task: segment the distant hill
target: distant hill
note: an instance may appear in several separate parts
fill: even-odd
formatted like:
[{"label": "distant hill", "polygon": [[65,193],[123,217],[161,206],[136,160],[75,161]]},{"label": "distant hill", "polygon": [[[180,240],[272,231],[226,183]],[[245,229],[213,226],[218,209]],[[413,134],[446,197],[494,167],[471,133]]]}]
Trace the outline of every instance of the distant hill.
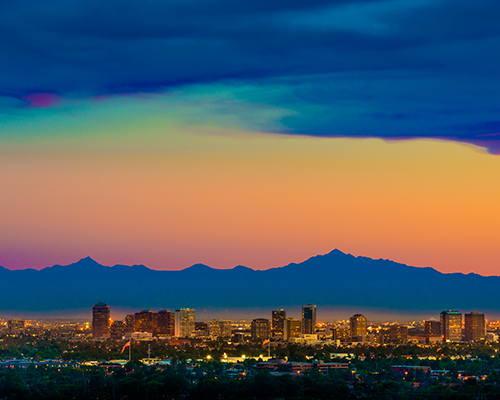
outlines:
[{"label": "distant hill", "polygon": [[290,307],[310,303],[316,304],[320,307],[364,309],[409,313],[455,309],[466,311],[480,310],[500,314],[500,304],[496,293],[500,286],[500,277],[486,277],[475,274],[443,274],[431,268],[413,267],[387,260],[357,257],[335,250],[327,254],[313,257],[301,263],[294,263],[281,267],[260,271],[240,266],[226,270],[215,269],[202,264],[197,264],[180,271],[156,271],[141,265],[128,266],[118,265],[111,267],[103,266],[88,257],[68,266],[56,265],[39,271],[31,269],[11,271],[0,266],[0,313],[21,311],[31,313],[66,311],[88,309],[101,300],[112,306],[139,310],[143,308],[223,308],[234,309]]}]

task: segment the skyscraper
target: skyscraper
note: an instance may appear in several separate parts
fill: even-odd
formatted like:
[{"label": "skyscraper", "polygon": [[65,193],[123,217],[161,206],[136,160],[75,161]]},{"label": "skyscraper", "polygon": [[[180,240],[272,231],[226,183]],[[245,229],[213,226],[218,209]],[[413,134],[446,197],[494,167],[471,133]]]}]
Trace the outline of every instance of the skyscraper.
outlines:
[{"label": "skyscraper", "polygon": [[475,341],[484,340],[486,335],[486,326],[485,315],[481,313],[476,312],[472,312],[464,315],[465,323],[465,341]]},{"label": "skyscraper", "polygon": [[153,336],[175,336],[175,314],[168,310],[160,310],[154,315],[155,321],[154,325],[156,329]]},{"label": "skyscraper", "polygon": [[391,325],[389,328],[389,341],[397,343],[401,343],[406,341],[408,337],[408,327],[406,326],[401,325],[397,324],[398,325]]},{"label": "skyscraper", "polygon": [[122,339],[125,335],[127,332],[127,327],[124,321],[114,321],[111,323],[110,330],[110,334],[111,338],[116,339]]},{"label": "skyscraper", "polygon": [[426,335],[434,336],[438,336],[441,335],[441,322],[433,318],[430,319],[425,321],[424,324],[424,330]]},{"label": "skyscraper", "polygon": [[291,338],[297,337],[301,334],[302,328],[302,321],[298,319],[290,318],[288,318],[285,322],[284,337],[285,341]]},{"label": "skyscraper", "polygon": [[143,310],[135,314],[134,327],[135,332],[146,332],[154,334],[155,328],[155,323],[154,312],[151,310]]},{"label": "skyscraper", "polygon": [[270,321],[267,319],[261,318],[257,318],[252,321],[251,326],[251,335],[252,339],[265,339],[269,338],[270,334]]},{"label": "skyscraper", "polygon": [[272,335],[275,337],[284,338],[285,328],[286,315],[286,311],[282,309],[278,310],[276,310],[272,311],[272,325],[271,329],[272,331]]},{"label": "skyscraper", "polygon": [[110,338],[110,307],[103,302],[99,302],[99,303],[93,306],[92,330],[94,338]]},{"label": "skyscraper", "polygon": [[184,308],[175,311],[175,337],[191,337],[194,332],[195,310],[193,309]]},{"label": "skyscraper", "polygon": [[441,324],[441,332],[444,341],[456,342],[462,340],[462,314],[457,311],[448,310],[441,312],[440,316]]},{"label": "skyscraper", "polygon": [[367,320],[365,316],[361,314],[356,314],[351,317],[350,318],[350,332],[351,338],[367,335]]},{"label": "skyscraper", "polygon": [[302,334],[311,334],[315,333],[316,317],[316,306],[311,304],[303,305],[302,310]]}]

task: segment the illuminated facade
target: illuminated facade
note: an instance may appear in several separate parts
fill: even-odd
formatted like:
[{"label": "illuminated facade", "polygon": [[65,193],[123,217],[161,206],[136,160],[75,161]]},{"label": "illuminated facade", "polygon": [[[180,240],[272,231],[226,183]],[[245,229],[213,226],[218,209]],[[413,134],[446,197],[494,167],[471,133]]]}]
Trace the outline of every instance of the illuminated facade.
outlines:
[{"label": "illuminated facade", "polygon": [[209,334],[212,340],[222,338],[230,338],[232,333],[231,321],[223,320],[213,320],[209,322]]},{"label": "illuminated facade", "polygon": [[311,304],[302,306],[302,334],[315,334],[316,318],[316,306]]},{"label": "illuminated facade", "polygon": [[472,313],[464,314],[465,326],[464,332],[466,341],[475,341],[484,340],[486,336],[486,323],[484,314],[475,312],[470,312]]},{"label": "illuminated facade", "polygon": [[441,333],[443,336],[444,341],[457,342],[462,340],[462,314],[457,311],[448,310],[441,312],[440,316],[441,324]]},{"label": "illuminated facade", "polygon": [[435,336],[437,336],[441,335],[441,322],[434,319],[429,319],[431,320],[426,320],[424,323],[424,330],[426,335]]},{"label": "illuminated facade", "polygon": [[125,318],[126,330],[128,332],[134,332],[135,328],[135,315],[133,314],[127,314]]},{"label": "illuminated facade", "polygon": [[194,334],[195,314],[195,310],[191,309],[183,308],[175,311],[175,337],[190,337]]},{"label": "illuminated facade", "polygon": [[194,336],[200,338],[205,338],[209,336],[209,333],[208,324],[204,322],[198,321],[199,322],[195,322],[195,329]]},{"label": "illuminated facade", "polygon": [[123,339],[125,336],[127,332],[127,327],[124,321],[113,321],[110,328],[110,334],[111,338],[116,339]]},{"label": "illuminated facade", "polygon": [[24,334],[25,332],[25,321],[23,320],[9,320],[8,323],[8,333],[11,335],[17,335]]},{"label": "illuminated facade", "polygon": [[93,338],[110,338],[110,307],[104,303],[101,302],[93,306],[92,330]]},{"label": "illuminated facade", "polygon": [[349,327],[346,326],[342,327],[339,326],[332,329],[332,339],[336,340],[340,340],[341,342],[345,342],[349,341],[350,337],[350,331]]},{"label": "illuminated facade", "polygon": [[290,318],[288,318],[285,322],[285,332],[284,339],[287,340],[298,337],[301,333],[302,329],[302,321],[298,319]]},{"label": "illuminated facade", "polygon": [[286,311],[282,309],[278,310],[276,310],[272,311],[272,326],[271,328],[273,337],[284,338],[285,334]]},{"label": "illuminated facade", "polygon": [[397,343],[401,343],[407,340],[408,336],[408,328],[407,326],[399,325],[391,325],[389,328],[389,340],[392,342]]},{"label": "illuminated facade", "polygon": [[154,321],[155,331],[153,332],[154,336],[166,337],[167,336],[175,336],[175,314],[167,310],[159,310],[154,316]]},{"label": "illuminated facade", "polygon": [[365,336],[367,333],[367,320],[365,316],[361,314],[356,314],[351,317],[350,318],[350,334],[351,338],[356,337]]},{"label": "illuminated facade", "polygon": [[155,323],[154,312],[151,310],[142,310],[141,312],[135,313],[134,326],[134,332],[146,332],[154,334],[155,328]]},{"label": "illuminated facade", "polygon": [[268,319],[262,318],[257,318],[252,321],[251,326],[251,338],[254,339],[266,339],[270,337],[270,322]]}]

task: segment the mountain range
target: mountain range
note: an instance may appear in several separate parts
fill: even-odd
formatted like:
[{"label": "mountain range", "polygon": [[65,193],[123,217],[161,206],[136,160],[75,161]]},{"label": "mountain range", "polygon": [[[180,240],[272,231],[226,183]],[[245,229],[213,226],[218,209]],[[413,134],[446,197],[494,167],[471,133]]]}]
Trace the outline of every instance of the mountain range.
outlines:
[{"label": "mountain range", "polygon": [[443,273],[429,267],[414,267],[392,261],[345,254],[338,249],[327,254],[315,256],[303,262],[265,270],[253,270],[243,266],[222,270],[200,264],[178,271],[161,271],[149,269],[143,265],[117,265],[110,267],[101,265],[89,257],[67,266],[57,265],[39,270],[30,269],[12,270],[0,267],[0,314],[10,314],[69,313],[73,310],[88,310],[100,300],[112,306],[130,310],[189,307],[199,309],[221,309],[242,310],[255,308],[268,309],[295,307],[310,303],[326,309],[350,309],[364,311],[415,314],[451,309],[466,311],[482,311],[500,315],[500,306],[496,291],[500,288],[500,276],[485,277],[477,274]]}]

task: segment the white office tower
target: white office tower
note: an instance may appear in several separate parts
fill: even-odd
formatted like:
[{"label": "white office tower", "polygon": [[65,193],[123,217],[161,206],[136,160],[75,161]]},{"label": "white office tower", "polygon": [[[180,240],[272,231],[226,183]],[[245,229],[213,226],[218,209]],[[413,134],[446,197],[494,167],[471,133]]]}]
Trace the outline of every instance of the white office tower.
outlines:
[{"label": "white office tower", "polygon": [[195,328],[195,310],[191,309],[183,308],[175,311],[175,337],[191,337],[194,332]]}]

